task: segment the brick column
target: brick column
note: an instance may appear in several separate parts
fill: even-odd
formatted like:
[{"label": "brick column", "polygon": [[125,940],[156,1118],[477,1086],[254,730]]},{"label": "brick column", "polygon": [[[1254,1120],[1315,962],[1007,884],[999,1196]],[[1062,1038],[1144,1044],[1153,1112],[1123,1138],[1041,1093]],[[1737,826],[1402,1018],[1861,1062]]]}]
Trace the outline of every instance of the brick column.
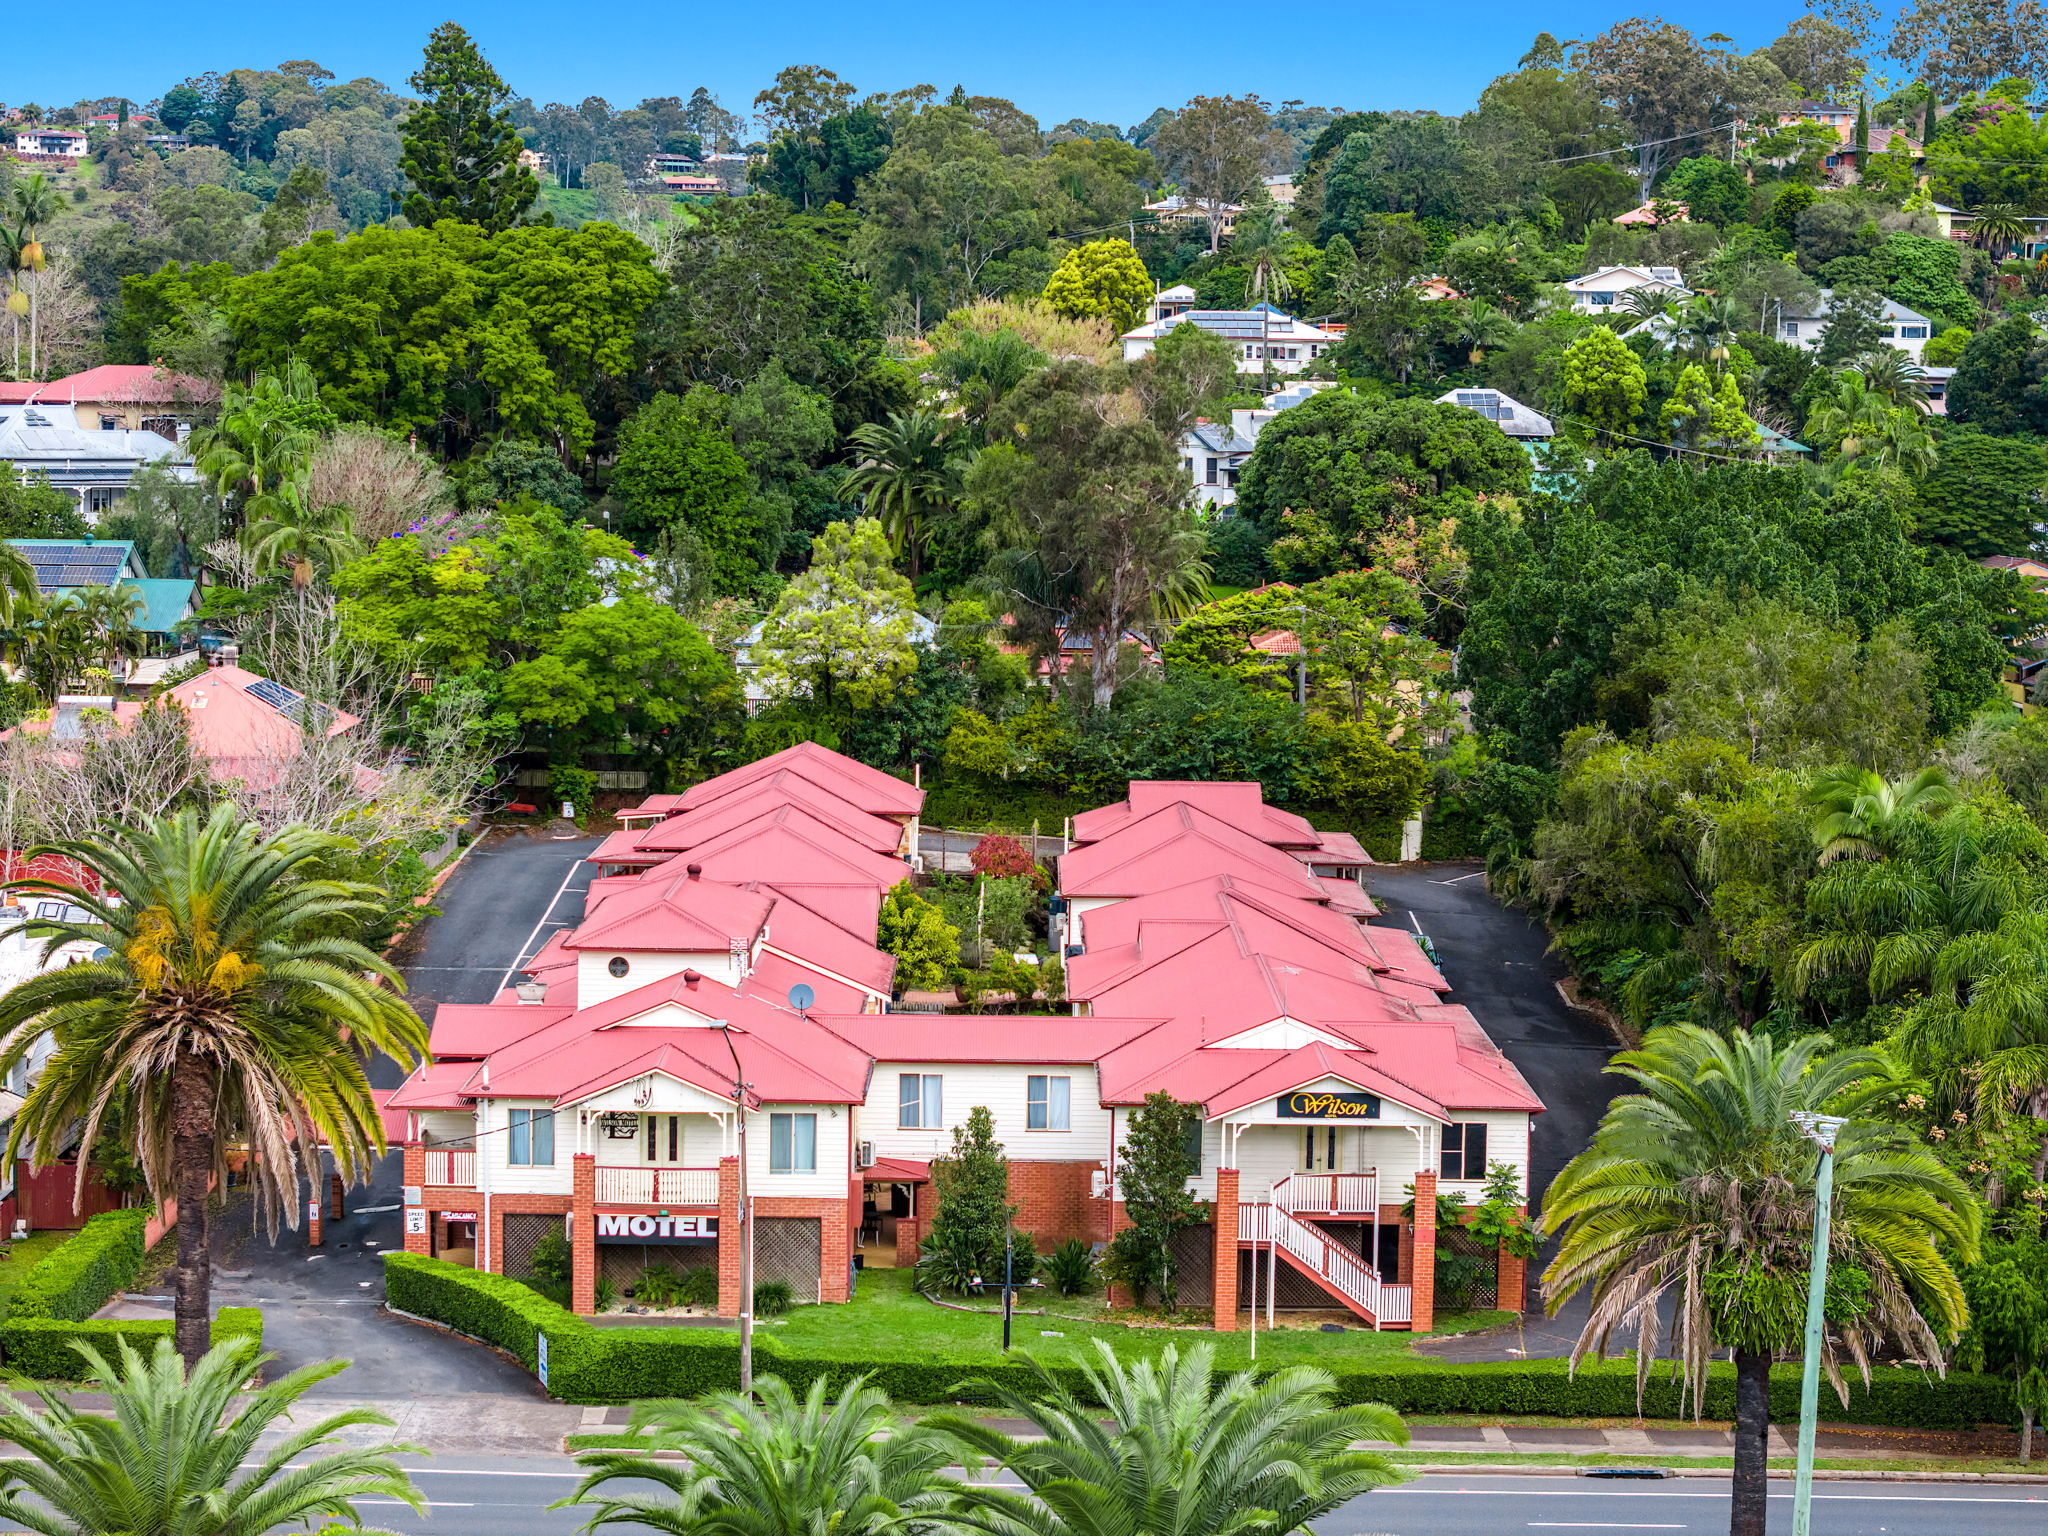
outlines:
[{"label": "brick column", "polygon": [[1436,1215],[1438,1175],[1434,1170],[1418,1171],[1415,1181],[1415,1213],[1413,1223],[1413,1255],[1409,1277],[1412,1287],[1412,1312],[1411,1331],[1421,1333],[1433,1330],[1435,1256],[1437,1224]]},{"label": "brick column", "polygon": [[[1132,1225],[1128,1217],[1125,1204],[1122,1200],[1110,1200],[1105,1202],[1110,1207],[1106,1242],[1113,1242],[1116,1234]],[[1135,1299],[1119,1286],[1112,1285],[1105,1288],[1105,1302],[1111,1307],[1135,1305]]]},{"label": "brick column", "polygon": [[741,1254],[743,1238],[739,1206],[739,1165],[737,1157],[723,1157],[719,1164],[718,1311],[719,1316],[737,1318],[741,1310]]},{"label": "brick column", "polygon": [[[1510,1253],[1505,1246],[1499,1251],[1497,1269],[1496,1304],[1498,1308],[1519,1313],[1526,1310],[1526,1281],[1527,1259]],[[1526,1207],[1518,1207],[1517,1217],[1526,1218]]]},{"label": "brick column", "polygon": [[[416,1142],[407,1142],[403,1149],[404,1169],[402,1178],[404,1187],[416,1188],[424,1185],[424,1145]],[[425,1255],[431,1252],[431,1233],[424,1231],[417,1233],[407,1231],[404,1235],[404,1251]]]},{"label": "brick column", "polygon": [[595,1311],[598,1254],[595,1239],[595,1159],[593,1154],[574,1154],[572,1161],[571,1221],[572,1229],[572,1312],[587,1317]]},{"label": "brick column", "polygon": [[1214,1327],[1216,1331],[1235,1331],[1237,1327],[1239,1268],[1239,1169],[1219,1168],[1215,1173],[1216,1187],[1214,1210],[1213,1281]]},{"label": "brick column", "polygon": [[321,1247],[324,1242],[324,1212],[317,1180],[310,1187],[307,1205],[307,1241],[309,1247]]},{"label": "brick column", "polygon": [[339,1222],[345,1215],[345,1184],[338,1170],[330,1175],[328,1192],[329,1206],[329,1219]]}]

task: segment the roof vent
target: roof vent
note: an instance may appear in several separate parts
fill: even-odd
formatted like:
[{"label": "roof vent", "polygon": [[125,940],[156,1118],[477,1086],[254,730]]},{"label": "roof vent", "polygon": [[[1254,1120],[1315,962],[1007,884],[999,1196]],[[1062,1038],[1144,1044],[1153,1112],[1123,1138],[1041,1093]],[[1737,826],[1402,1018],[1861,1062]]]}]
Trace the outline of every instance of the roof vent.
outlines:
[{"label": "roof vent", "polygon": [[518,999],[521,1004],[532,1005],[540,1004],[545,1000],[546,986],[538,981],[529,980],[519,984],[516,988]]},{"label": "roof vent", "polygon": [[702,866],[697,863],[691,863],[686,866],[686,875],[688,879],[694,881],[700,879],[702,874]]},{"label": "roof vent", "polygon": [[683,971],[682,976],[686,986],[691,989],[696,989],[703,978],[702,973],[692,967]]}]

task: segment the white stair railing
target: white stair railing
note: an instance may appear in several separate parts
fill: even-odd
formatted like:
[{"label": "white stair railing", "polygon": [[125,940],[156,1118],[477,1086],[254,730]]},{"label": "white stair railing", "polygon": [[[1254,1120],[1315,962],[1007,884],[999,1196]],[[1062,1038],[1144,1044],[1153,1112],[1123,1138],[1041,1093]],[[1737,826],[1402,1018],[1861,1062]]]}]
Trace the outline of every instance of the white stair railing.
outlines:
[{"label": "white stair railing", "polygon": [[1379,1206],[1376,1169],[1359,1173],[1312,1174],[1296,1173],[1284,1177],[1273,1186],[1272,1195],[1275,1203],[1288,1212],[1312,1212],[1326,1214],[1376,1214]]},{"label": "white stair railing", "polygon": [[1240,1204],[1239,1239],[1246,1242],[1271,1242],[1298,1262],[1303,1269],[1324,1279],[1371,1318],[1376,1331],[1387,1323],[1412,1321],[1412,1292],[1410,1286],[1382,1281],[1371,1266],[1307,1222],[1298,1221],[1284,1208],[1272,1203]]}]

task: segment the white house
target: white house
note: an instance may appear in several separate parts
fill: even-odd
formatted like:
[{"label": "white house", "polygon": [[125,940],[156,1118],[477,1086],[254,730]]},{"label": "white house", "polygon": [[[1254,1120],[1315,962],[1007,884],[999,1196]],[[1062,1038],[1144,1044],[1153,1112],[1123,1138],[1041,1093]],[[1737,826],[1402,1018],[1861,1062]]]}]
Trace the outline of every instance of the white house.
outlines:
[{"label": "white house", "polygon": [[1199,505],[1205,510],[1234,506],[1238,479],[1263,427],[1282,411],[1304,401],[1321,390],[1337,387],[1334,381],[1302,381],[1266,395],[1258,407],[1233,409],[1228,424],[1200,419],[1182,441],[1183,461],[1193,483]]},{"label": "white house", "polygon": [[88,428],[80,422],[77,405],[16,404],[0,402],[0,462],[10,463],[23,479],[39,476],[75,497],[88,520],[112,508],[127,492],[137,471],[145,464],[162,463],[179,479],[194,483],[198,477],[176,443],[155,431]]},{"label": "white house", "polygon": [[14,139],[14,153],[21,158],[79,158],[88,154],[89,142],[87,133],[82,130],[43,127],[17,132]]},{"label": "white house", "polygon": [[[1132,362],[1149,354],[1161,338],[1178,325],[1191,323],[1228,341],[1238,352],[1237,368],[1240,373],[1300,373],[1341,340],[1341,334],[1310,324],[1262,303],[1247,310],[1211,310],[1189,309],[1146,321],[1121,336],[1124,360]],[[1162,307],[1167,297],[1162,294],[1153,307]]]},{"label": "white house", "polygon": [[[1934,328],[1931,319],[1885,297],[1882,308],[1881,329],[1882,339],[1917,362]],[[1818,348],[1826,330],[1833,305],[1833,291],[1822,289],[1819,301],[1811,307],[1811,312],[1799,312],[1788,308],[1780,312],[1776,330],[1777,340]]]},{"label": "white house", "polygon": [[1642,288],[1666,292],[1679,299],[1691,297],[1691,291],[1684,286],[1678,268],[1653,264],[1649,266],[1607,266],[1568,281],[1564,286],[1576,311],[1591,313],[1607,313],[1620,303],[1624,294]]}]

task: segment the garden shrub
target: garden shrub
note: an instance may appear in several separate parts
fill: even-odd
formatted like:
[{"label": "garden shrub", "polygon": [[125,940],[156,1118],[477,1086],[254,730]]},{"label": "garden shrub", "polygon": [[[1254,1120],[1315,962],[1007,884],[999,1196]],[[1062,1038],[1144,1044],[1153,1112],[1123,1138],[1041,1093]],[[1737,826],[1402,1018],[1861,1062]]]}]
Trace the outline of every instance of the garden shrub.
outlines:
[{"label": "garden shrub", "polygon": [[[49,1381],[76,1381],[85,1379],[88,1367],[74,1345],[83,1341],[111,1359],[117,1356],[122,1339],[144,1354],[154,1349],[155,1341],[174,1336],[174,1322],[168,1319],[89,1319],[81,1321],[42,1317],[12,1317],[0,1326],[0,1346],[7,1368],[21,1377]],[[249,1337],[261,1346],[263,1331],[262,1313],[256,1308],[221,1308],[214,1321],[210,1337],[216,1346],[232,1338]]]},{"label": "garden shrub", "polygon": [[756,1316],[779,1316],[789,1311],[794,1301],[794,1292],[789,1283],[782,1280],[768,1280],[756,1285],[753,1298],[753,1310]]},{"label": "garden shrub", "polygon": [[[535,1338],[545,1329],[550,1346],[550,1391],[569,1402],[612,1403],[652,1397],[687,1397],[738,1386],[738,1335],[724,1330],[594,1326],[514,1281],[416,1254],[385,1255],[389,1304],[503,1348],[535,1370]],[[1635,1366],[1627,1359],[1588,1363],[1572,1374],[1563,1360],[1462,1363],[1414,1356],[1346,1364],[1327,1360],[1340,1404],[1376,1402],[1408,1415],[1492,1415],[1633,1418],[1637,1412]],[[964,1387],[971,1380],[993,1381],[1028,1393],[1039,1390],[1037,1375],[1025,1362],[930,1348],[912,1335],[903,1339],[903,1356],[787,1346],[771,1334],[755,1335],[756,1369],[781,1376],[800,1393],[821,1377],[836,1392],[858,1375],[906,1404],[987,1401],[987,1392]],[[1904,1428],[1961,1429],[2018,1419],[2011,1382],[1994,1376],[1954,1372],[1944,1379],[1921,1369],[1878,1366],[1868,1390],[1852,1374],[1847,1408],[1827,1392],[1821,1416],[1830,1422]],[[1800,1368],[1790,1363],[1772,1370],[1769,1405],[1774,1423],[1797,1422]],[[1666,1366],[1654,1370],[1642,1404],[1649,1417],[1684,1418],[1679,1385]],[[1707,1418],[1733,1419],[1734,1368],[1724,1363],[1710,1367],[1705,1409]],[[1059,1363],[1051,1371],[1070,1391],[1086,1390],[1079,1368]]]},{"label": "garden shrub", "polygon": [[144,1231],[150,1212],[139,1208],[103,1212],[89,1219],[81,1231],[36,1263],[12,1297],[7,1313],[11,1319],[42,1318],[83,1322],[138,1276],[144,1259]]}]

